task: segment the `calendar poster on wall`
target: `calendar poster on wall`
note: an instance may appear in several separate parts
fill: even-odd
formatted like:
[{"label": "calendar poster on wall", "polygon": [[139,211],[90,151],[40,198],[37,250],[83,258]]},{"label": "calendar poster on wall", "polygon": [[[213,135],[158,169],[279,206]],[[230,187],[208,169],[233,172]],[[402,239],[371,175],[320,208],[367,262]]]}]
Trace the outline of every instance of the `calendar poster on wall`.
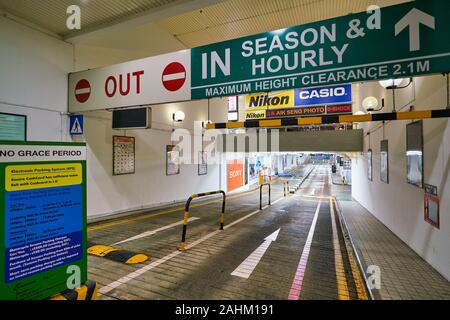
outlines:
[{"label": "calendar poster on wall", "polygon": [[135,174],[135,137],[113,136],[113,175],[118,175]]}]

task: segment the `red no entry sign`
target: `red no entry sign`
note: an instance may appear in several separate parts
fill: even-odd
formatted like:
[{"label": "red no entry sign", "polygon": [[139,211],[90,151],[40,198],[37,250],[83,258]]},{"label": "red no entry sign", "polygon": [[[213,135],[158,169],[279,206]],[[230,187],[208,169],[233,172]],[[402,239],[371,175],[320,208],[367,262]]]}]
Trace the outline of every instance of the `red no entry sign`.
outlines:
[{"label": "red no entry sign", "polygon": [[89,98],[91,94],[91,88],[90,84],[87,80],[83,79],[78,82],[75,88],[75,96],[76,100],[80,103],[82,103],[86,102]]},{"label": "red no entry sign", "polygon": [[183,87],[186,80],[186,69],[182,64],[177,62],[173,62],[168,65],[164,70],[162,76],[162,82],[165,88],[169,91],[173,92],[178,90]]}]

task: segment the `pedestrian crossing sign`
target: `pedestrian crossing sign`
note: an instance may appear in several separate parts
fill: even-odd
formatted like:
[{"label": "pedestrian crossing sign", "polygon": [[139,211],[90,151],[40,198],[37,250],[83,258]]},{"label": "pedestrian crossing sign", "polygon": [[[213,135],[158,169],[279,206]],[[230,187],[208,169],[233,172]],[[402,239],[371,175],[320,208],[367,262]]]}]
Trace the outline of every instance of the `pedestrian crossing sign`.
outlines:
[{"label": "pedestrian crossing sign", "polygon": [[83,135],[83,131],[84,119],[82,115],[74,115],[70,116],[70,124],[69,128],[70,132],[70,135]]}]

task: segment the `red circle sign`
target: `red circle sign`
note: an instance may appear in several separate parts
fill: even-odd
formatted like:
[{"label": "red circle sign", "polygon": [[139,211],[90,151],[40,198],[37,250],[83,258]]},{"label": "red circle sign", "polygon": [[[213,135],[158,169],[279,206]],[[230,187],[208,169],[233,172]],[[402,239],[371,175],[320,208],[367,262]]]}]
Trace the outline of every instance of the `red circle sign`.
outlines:
[{"label": "red circle sign", "polygon": [[182,64],[177,62],[173,62],[168,65],[164,70],[162,76],[162,82],[164,86],[167,90],[172,92],[177,91],[182,88],[186,80],[186,69]]},{"label": "red circle sign", "polygon": [[75,88],[75,96],[76,100],[80,103],[82,103],[86,102],[89,98],[91,94],[91,88],[90,84],[87,80],[83,79],[78,82]]}]

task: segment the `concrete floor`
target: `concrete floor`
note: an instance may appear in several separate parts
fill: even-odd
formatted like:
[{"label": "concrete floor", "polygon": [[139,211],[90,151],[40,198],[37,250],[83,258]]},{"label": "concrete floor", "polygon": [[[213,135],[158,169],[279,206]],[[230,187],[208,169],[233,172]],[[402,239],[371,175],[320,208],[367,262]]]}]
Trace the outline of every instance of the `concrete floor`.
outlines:
[{"label": "concrete floor", "polygon": [[[224,231],[218,231],[219,223],[220,201],[206,201],[191,210],[191,218],[199,218],[189,223],[187,235],[187,251],[182,253],[177,250],[181,235],[182,226],[178,225],[150,236],[121,244],[117,247],[149,255],[151,260],[141,265],[126,265],[89,255],[89,277],[100,284],[102,299],[277,299],[357,299],[358,295],[340,229],[340,225],[336,217],[333,225],[329,198],[331,182],[328,167],[317,167],[296,194],[284,198],[282,181],[273,182],[272,205],[259,212],[259,196],[258,191],[232,196],[228,199]],[[110,245],[145,232],[158,229],[181,221],[183,209],[153,212],[147,216],[134,216],[109,222],[89,226],[89,241],[98,244]],[[259,247],[266,247],[265,238],[279,231],[275,241],[269,243],[266,251],[261,254]],[[231,275],[237,269],[241,271],[255,267],[247,277]],[[307,240],[317,211],[315,230]],[[306,175],[306,170],[299,169],[298,175]],[[265,195],[263,203],[268,203]]]},{"label": "concrete floor", "polygon": [[[163,209],[143,214],[90,225],[88,229],[88,241],[96,244],[111,245],[150,231],[157,232],[135,240],[120,243],[116,247],[148,255],[151,259],[143,264],[128,265],[89,255],[89,278],[100,283],[100,299],[140,299],[167,300],[176,299],[203,300],[214,299],[237,300],[241,299],[256,300],[327,300],[368,299],[368,294],[363,285],[363,279],[348,241],[344,238],[336,203],[331,196],[335,195],[344,209],[348,211],[349,229],[356,234],[356,246],[365,266],[371,264],[367,249],[364,255],[359,248],[366,248],[377,244],[368,244],[364,235],[365,220],[370,222],[370,217],[355,218],[355,210],[347,207],[354,202],[348,200],[351,196],[349,187],[333,184],[330,167],[317,165],[295,194],[283,197],[283,179],[272,182],[272,205],[259,210],[259,190],[249,192],[228,197],[225,218],[225,230],[219,231],[219,217],[221,206],[221,198],[193,203],[190,216],[194,221],[189,222],[187,233],[187,249],[184,253],[177,250],[182,232],[183,207]],[[383,261],[396,260],[399,252],[383,251]],[[297,178],[305,177],[310,169],[305,167],[296,169]],[[399,275],[384,268],[383,278],[392,279]],[[436,283],[437,287],[448,288],[449,282],[440,277]],[[381,295],[377,292],[376,298],[402,298],[395,295]],[[447,298],[446,291],[441,291],[432,298]],[[390,281],[385,284],[392,290],[400,282]],[[409,292],[420,291],[411,280]],[[377,231],[383,227],[372,222],[370,229]],[[410,255],[412,250],[405,246],[398,250]],[[423,261],[420,267],[430,269],[429,274],[434,270]],[[265,190],[263,203],[268,204],[267,194]],[[388,235],[393,242],[396,237],[392,233]],[[412,300],[420,296],[407,295]]]}]

